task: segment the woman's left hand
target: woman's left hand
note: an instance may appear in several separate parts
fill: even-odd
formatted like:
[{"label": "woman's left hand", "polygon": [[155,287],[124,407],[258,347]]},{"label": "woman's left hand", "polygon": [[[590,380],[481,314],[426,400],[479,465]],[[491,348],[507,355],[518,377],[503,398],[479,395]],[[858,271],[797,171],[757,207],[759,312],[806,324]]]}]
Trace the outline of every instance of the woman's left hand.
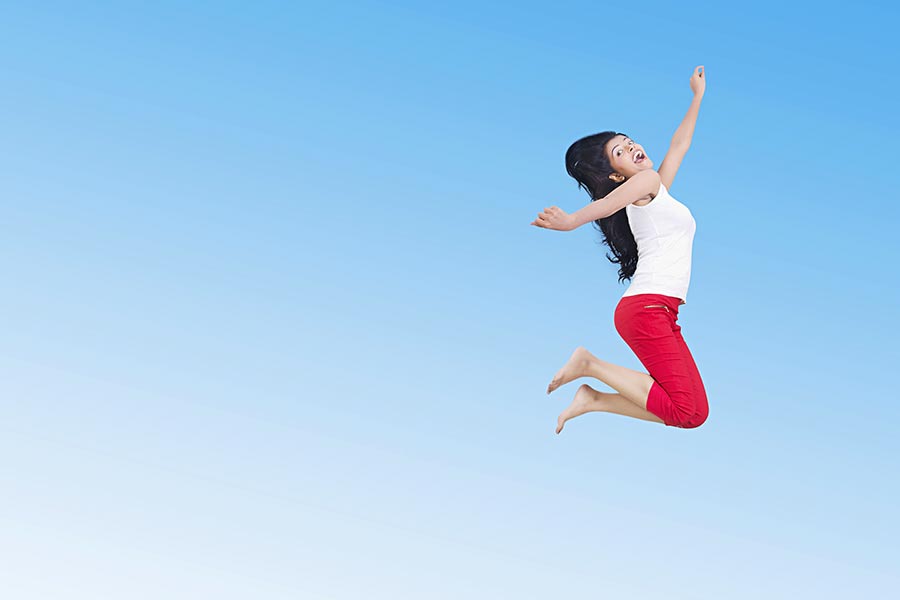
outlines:
[{"label": "woman's left hand", "polygon": [[575,223],[572,215],[555,206],[543,209],[543,212],[530,224],[536,226],[554,230],[565,231],[570,231],[575,229]]}]

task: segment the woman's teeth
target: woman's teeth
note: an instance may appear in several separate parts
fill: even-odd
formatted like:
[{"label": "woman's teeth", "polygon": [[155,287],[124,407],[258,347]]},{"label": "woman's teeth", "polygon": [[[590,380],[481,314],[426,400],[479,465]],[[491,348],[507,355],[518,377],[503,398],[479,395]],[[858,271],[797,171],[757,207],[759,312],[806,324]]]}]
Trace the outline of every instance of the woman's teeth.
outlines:
[{"label": "woman's teeth", "polygon": [[638,151],[635,155],[634,162],[637,163],[643,162],[643,161],[645,157],[643,153],[643,152]]}]

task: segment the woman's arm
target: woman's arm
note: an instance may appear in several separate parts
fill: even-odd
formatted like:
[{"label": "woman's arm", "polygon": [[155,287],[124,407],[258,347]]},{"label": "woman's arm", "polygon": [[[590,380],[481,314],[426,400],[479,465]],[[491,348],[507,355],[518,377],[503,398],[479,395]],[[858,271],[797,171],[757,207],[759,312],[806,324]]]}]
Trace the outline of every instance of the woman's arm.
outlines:
[{"label": "woman's arm", "polygon": [[685,117],[673,136],[670,147],[682,147],[686,149],[690,146],[703,96],[703,92],[694,95],[690,106]]},{"label": "woman's arm", "polygon": [[629,204],[641,199],[652,196],[659,191],[661,181],[658,173],[650,168],[634,175],[604,197],[593,201],[587,206],[575,212],[570,214],[555,206],[544,209],[530,225],[561,231],[571,231],[588,222],[607,217],[617,212]]},{"label": "woman's arm", "polygon": [[659,173],[652,169],[647,169],[636,174],[628,179],[621,185],[604,197],[593,201],[588,205],[571,214],[573,229],[592,221],[610,216],[633,202],[652,196],[659,191],[660,181]]},{"label": "woman's arm", "polygon": [[690,87],[694,95],[692,102],[685,117],[673,136],[670,146],[682,146],[686,147],[690,145],[694,131],[701,101],[705,92],[706,79],[705,74],[705,67],[701,66],[696,67],[689,81]]},{"label": "woman's arm", "polygon": [[672,140],[669,148],[659,168],[659,174],[662,181],[668,190],[672,189],[673,181],[690,146],[694,128],[702,97],[695,95],[687,115]]},{"label": "woman's arm", "polygon": [[690,85],[694,94],[693,99],[686,115],[673,136],[670,146],[659,168],[660,177],[667,189],[671,189],[674,178],[691,143],[700,107],[705,90],[705,69],[701,66],[696,68],[694,74],[691,78]]}]

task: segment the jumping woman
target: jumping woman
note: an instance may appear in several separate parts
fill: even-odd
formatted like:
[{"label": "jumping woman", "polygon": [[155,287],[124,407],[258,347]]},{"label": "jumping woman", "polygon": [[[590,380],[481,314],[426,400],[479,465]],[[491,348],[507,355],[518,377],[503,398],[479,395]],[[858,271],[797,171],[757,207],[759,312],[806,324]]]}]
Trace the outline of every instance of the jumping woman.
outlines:
[{"label": "jumping woman", "polygon": [[569,232],[593,220],[615,257],[606,256],[611,262],[620,264],[619,281],[631,280],[614,311],[614,327],[650,374],[605,362],[580,345],[548,385],[547,393],[578,378],[590,376],[612,387],[617,393],[600,392],[585,384],[579,387],[570,406],[558,416],[557,435],[569,419],[593,411],[609,412],[681,428],[697,428],[707,420],[709,408],[703,382],[677,322],[679,307],[686,303],[691,271],[692,246],[696,225],[690,210],[670,194],[673,179],[690,145],[705,87],[705,69],[698,65],[689,81],[694,98],[684,119],[676,131],[658,173],[643,147],[625,134],[608,131],[584,137],[571,145],[565,154],[566,170],[591,197],[591,203],[570,215],[556,206],[544,209],[530,225]]}]

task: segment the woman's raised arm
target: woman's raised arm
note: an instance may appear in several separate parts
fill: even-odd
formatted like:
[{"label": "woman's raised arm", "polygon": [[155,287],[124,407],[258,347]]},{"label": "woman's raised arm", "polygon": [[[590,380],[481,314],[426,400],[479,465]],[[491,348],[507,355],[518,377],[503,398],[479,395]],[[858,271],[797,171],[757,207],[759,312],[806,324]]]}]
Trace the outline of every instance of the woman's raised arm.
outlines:
[{"label": "woman's raised arm", "polygon": [[674,134],[670,145],[687,147],[691,144],[696,122],[698,116],[700,104],[705,93],[706,82],[705,69],[702,65],[696,68],[690,80],[690,86],[693,93],[693,100],[682,122]]},{"label": "woman's raised arm", "polygon": [[700,107],[705,91],[706,78],[704,66],[698,66],[691,77],[690,84],[694,96],[686,115],[673,136],[668,150],[658,170],[663,183],[667,189],[671,189],[674,178],[691,143]]}]

